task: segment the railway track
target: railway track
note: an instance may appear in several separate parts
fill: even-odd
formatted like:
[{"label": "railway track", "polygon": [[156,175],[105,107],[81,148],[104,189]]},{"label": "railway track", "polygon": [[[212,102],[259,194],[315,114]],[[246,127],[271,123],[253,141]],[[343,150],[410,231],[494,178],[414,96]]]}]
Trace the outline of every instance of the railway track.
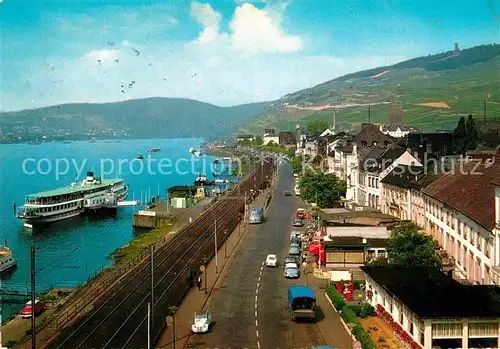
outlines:
[{"label": "railway track", "polygon": [[[149,261],[139,264],[129,277],[123,280],[113,289],[109,291],[97,302],[91,311],[64,329],[60,333],[47,347],[51,349],[116,348],[146,348],[148,333],[147,311],[149,303],[153,302],[152,335],[154,340],[163,330],[170,306],[178,304],[191,286],[190,274],[196,273],[205,256],[211,256],[214,252],[215,235],[217,234],[218,247],[224,243],[226,231],[230,233],[237,225],[245,206],[245,198],[249,201],[251,190],[256,191],[264,182],[266,177],[273,171],[274,167],[270,160],[258,165],[256,169],[232,190],[215,203],[192,223],[180,230],[175,237],[154,252],[153,269]],[[152,283],[154,284],[153,292],[154,298],[151,297]],[[153,280],[151,280],[151,268],[153,272]]]}]

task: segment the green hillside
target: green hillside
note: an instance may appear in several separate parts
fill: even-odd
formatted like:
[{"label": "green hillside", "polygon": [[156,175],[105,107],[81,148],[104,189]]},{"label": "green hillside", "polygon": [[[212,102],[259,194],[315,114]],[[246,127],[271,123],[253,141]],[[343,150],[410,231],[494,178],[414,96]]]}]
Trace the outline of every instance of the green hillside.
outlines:
[{"label": "green hillside", "polygon": [[43,136],[50,138],[89,138],[93,136],[97,138],[120,137],[152,138],[189,137],[201,137],[205,138],[227,134],[252,117],[263,113],[271,103],[267,102],[249,104],[232,107],[221,107],[193,100],[173,98],[148,98],[114,103],[96,104],[68,104],[21,111],[0,113],[0,126],[4,135],[11,135],[2,141],[17,141],[20,136],[20,141],[37,139]]},{"label": "green hillside", "polygon": [[[478,118],[483,118],[483,102],[489,93],[491,97],[487,103],[487,115],[500,117],[500,53],[500,45],[485,45],[462,50],[458,56],[451,52],[417,58],[386,67],[378,68],[347,75],[304,90],[286,95],[264,114],[241,127],[241,132],[262,132],[263,128],[274,127],[281,129],[294,129],[296,124],[304,124],[313,119],[322,119],[331,123],[335,108],[337,127],[346,130],[359,127],[360,122],[368,122],[368,104],[372,123],[389,123],[389,112],[392,104],[400,104],[404,109],[404,123],[426,131],[453,128],[461,116],[472,114]],[[307,108],[333,105],[337,107],[323,110],[302,110],[295,107]],[[426,106],[418,105],[423,103],[432,103]]]}]

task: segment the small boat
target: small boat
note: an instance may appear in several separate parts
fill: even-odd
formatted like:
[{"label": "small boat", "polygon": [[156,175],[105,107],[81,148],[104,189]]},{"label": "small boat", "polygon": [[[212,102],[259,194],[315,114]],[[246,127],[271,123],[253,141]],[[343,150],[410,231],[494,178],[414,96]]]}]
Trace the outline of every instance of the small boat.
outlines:
[{"label": "small boat", "polygon": [[7,246],[7,242],[5,241],[3,246],[1,247],[0,248],[0,272],[3,272],[15,267],[17,264],[17,260],[13,257],[12,252]]},{"label": "small boat", "polygon": [[148,151],[152,153],[155,152],[160,152],[161,150],[161,148],[157,147],[151,149]]},{"label": "small boat", "polygon": [[203,154],[201,152],[197,150],[197,151],[194,152],[194,155],[199,157],[200,156]]},{"label": "small boat", "polygon": [[63,144],[71,144],[72,142],[67,140],[66,141],[62,141]]},{"label": "small boat", "polygon": [[197,186],[210,186],[214,184],[214,182],[209,181],[205,175],[199,174],[199,175],[195,181],[194,180],[194,185]]},{"label": "small boat", "polygon": [[195,149],[194,148],[190,148],[189,151],[190,153],[194,153],[195,151]]},{"label": "small boat", "polygon": [[144,159],[143,155],[139,154],[139,156],[138,154],[136,158],[140,160]]}]

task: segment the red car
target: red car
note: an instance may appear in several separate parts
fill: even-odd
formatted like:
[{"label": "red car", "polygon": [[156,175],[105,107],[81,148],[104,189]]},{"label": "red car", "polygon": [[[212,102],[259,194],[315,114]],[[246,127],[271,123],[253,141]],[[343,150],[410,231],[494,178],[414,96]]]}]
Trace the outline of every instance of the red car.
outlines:
[{"label": "red car", "polygon": [[[21,310],[19,315],[23,318],[30,318],[32,315],[32,310],[31,301],[30,301],[26,303],[26,304]],[[35,312],[34,310],[35,316],[36,316],[40,314],[44,309],[44,307],[42,303],[37,300],[35,302]]]},{"label": "red car", "polygon": [[304,209],[300,208],[296,211],[296,217],[301,219],[305,219],[306,213]]}]

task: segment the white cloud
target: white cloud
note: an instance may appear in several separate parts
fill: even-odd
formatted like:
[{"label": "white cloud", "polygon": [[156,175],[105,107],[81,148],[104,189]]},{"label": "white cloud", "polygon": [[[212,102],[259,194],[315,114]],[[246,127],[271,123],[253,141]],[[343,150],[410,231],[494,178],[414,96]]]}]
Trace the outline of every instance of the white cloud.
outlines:
[{"label": "white cloud", "polygon": [[202,4],[195,1],[191,3],[191,9],[190,14],[196,21],[204,26],[195,42],[201,44],[226,44],[235,49],[245,54],[256,54],[260,52],[295,52],[300,50],[303,45],[302,40],[299,36],[287,35],[281,24],[284,12],[288,6],[288,2],[280,2],[269,4],[265,9],[259,9],[249,3],[245,3],[237,7],[230,23],[231,32],[229,34],[221,33],[220,23],[222,19],[221,14],[215,11],[210,4]]},{"label": "white cloud", "polygon": [[272,18],[267,11],[258,9],[253,5],[246,3],[236,9],[233,19],[230,25],[233,32],[232,37],[232,42],[235,48],[244,52],[254,54],[260,52],[290,52],[299,51],[302,47],[302,39],[298,36],[293,36],[287,35],[276,18]]},{"label": "white cloud", "polygon": [[213,42],[218,38],[220,30],[220,23],[222,16],[212,8],[210,4],[204,4],[194,1],[191,4],[190,15],[200,24],[205,27],[200,34],[196,41],[203,44]]}]

